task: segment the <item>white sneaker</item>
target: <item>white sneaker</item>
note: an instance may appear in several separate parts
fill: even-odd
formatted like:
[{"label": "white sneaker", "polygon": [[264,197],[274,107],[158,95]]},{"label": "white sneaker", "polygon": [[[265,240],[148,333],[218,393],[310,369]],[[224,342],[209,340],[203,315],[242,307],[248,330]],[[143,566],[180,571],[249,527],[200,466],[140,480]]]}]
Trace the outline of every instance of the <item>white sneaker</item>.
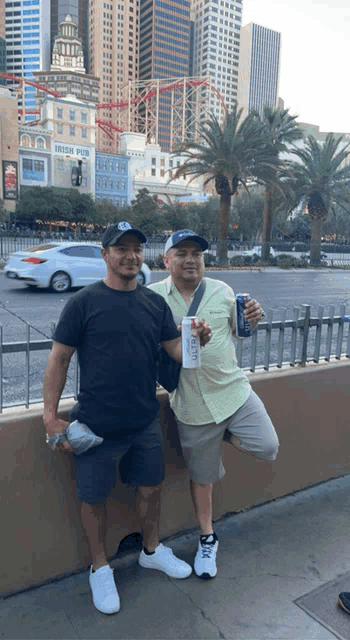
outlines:
[{"label": "white sneaker", "polygon": [[203,579],[210,579],[215,577],[217,573],[216,560],[216,555],[219,543],[215,535],[209,535],[207,536],[202,536],[198,545],[198,549],[194,563],[194,569],[197,576]]},{"label": "white sneaker", "polygon": [[144,550],[141,551],[138,562],[143,568],[156,569],[165,572],[169,577],[181,579],[186,578],[191,575],[192,569],[190,565],[176,557],[170,548],[159,544],[154,553],[150,555],[145,554]]},{"label": "white sneaker", "polygon": [[91,565],[90,572],[89,581],[92,592],[94,606],[101,612],[107,614],[117,613],[120,609],[120,601],[114,580],[113,574],[113,570],[109,565],[105,565],[93,573]]}]

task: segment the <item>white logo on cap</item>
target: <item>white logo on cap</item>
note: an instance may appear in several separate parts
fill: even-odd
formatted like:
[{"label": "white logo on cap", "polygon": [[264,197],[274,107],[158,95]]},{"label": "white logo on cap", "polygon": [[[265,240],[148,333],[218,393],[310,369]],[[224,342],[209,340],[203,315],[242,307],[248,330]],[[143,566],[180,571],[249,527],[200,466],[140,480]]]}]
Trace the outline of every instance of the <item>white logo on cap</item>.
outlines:
[{"label": "white logo on cap", "polygon": [[195,235],[195,233],[191,231],[187,231],[179,233],[179,237],[191,235]]},{"label": "white logo on cap", "polygon": [[123,221],[118,224],[118,229],[124,231],[130,229],[132,229],[132,226],[127,222]]}]

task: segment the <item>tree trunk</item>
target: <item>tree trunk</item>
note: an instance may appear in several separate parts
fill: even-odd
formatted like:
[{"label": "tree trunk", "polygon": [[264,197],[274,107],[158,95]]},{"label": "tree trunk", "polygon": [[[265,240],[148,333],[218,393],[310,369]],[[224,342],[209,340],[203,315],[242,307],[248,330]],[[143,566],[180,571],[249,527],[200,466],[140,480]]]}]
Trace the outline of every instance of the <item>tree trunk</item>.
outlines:
[{"label": "tree trunk", "polygon": [[262,263],[264,264],[268,263],[269,259],[272,228],[272,204],[273,190],[266,188],[265,193],[263,220],[262,246],[261,259]]},{"label": "tree trunk", "polygon": [[219,222],[219,239],[217,247],[217,252],[218,264],[221,266],[227,266],[228,262],[227,249],[228,251],[228,239],[229,221],[231,198],[231,194],[227,191],[220,194]]},{"label": "tree trunk", "polygon": [[310,265],[314,265],[316,266],[320,264],[321,240],[322,234],[323,220],[317,217],[311,219],[311,235],[310,258]]}]

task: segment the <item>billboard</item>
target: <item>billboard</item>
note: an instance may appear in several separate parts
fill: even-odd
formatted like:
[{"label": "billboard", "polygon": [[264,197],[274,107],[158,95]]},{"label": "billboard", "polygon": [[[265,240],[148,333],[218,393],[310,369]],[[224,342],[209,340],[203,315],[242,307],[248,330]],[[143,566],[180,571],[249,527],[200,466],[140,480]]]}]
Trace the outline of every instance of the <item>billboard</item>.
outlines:
[{"label": "billboard", "polygon": [[18,170],[17,161],[8,161],[6,160],[2,162],[3,178],[3,200],[17,200],[18,196]]}]

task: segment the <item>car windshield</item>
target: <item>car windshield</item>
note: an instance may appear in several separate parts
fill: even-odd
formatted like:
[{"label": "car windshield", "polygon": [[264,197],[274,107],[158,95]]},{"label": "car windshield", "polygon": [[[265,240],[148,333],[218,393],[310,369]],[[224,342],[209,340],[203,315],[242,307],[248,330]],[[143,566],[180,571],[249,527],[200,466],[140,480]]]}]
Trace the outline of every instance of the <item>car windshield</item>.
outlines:
[{"label": "car windshield", "polygon": [[25,251],[30,252],[37,252],[44,251],[55,248],[59,246],[58,244],[40,244],[42,245],[37,245],[33,247],[26,249],[25,250]]}]

